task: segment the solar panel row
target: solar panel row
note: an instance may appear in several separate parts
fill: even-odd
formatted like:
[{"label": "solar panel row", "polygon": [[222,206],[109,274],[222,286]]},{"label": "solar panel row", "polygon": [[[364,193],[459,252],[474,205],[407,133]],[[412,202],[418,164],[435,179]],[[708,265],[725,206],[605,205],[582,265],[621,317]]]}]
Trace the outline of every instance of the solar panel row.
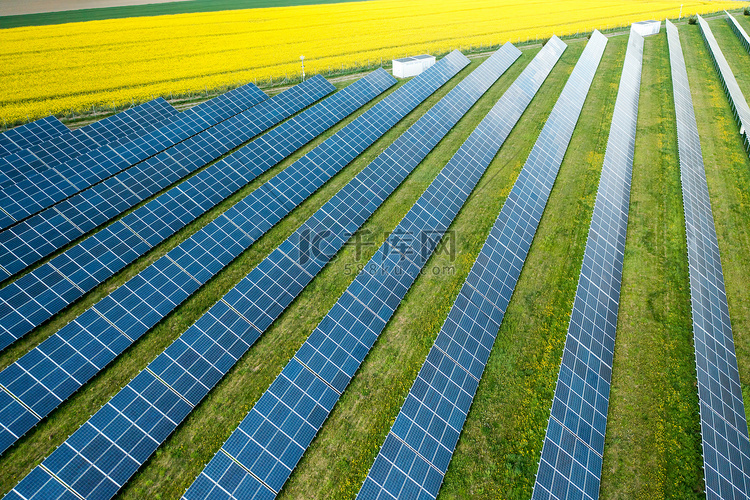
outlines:
[{"label": "solar panel row", "polygon": [[[156,155],[0,233],[0,259],[3,263],[2,270],[10,275],[15,274],[133,206],[219,157],[333,91],[334,87],[321,76],[310,79],[275,99],[267,100]],[[212,169],[220,170],[223,164]]]},{"label": "solar panel row", "polygon": [[133,107],[103,119],[93,122],[78,129],[73,133],[84,133],[100,144],[104,144],[118,141],[128,138],[134,138],[142,134],[143,125],[156,124],[177,117],[180,113],[164,99],[160,97],[151,101]]},{"label": "solar panel row", "polygon": [[573,498],[598,499],[605,432],[628,217],[630,192],[635,144],[644,41],[641,35],[631,29],[616,101],[596,199],[553,401],[532,498],[536,500]]},{"label": "solar panel row", "polygon": [[57,167],[31,175],[28,179],[6,189],[0,196],[0,229],[6,228],[129,167],[162,151],[267,99],[266,95],[253,85],[249,84],[217,97],[179,114],[178,118],[149,133],[113,148],[108,145],[82,155]]},{"label": "solar panel row", "polygon": [[436,498],[446,473],[506,309],[511,297],[594,76],[607,42],[606,37],[595,31],[574,69],[536,142],[421,369],[359,492],[358,498],[369,499],[412,498],[429,499]]},{"label": "solar panel row", "polygon": [[[750,109],[729,65],[724,56],[708,24],[701,16],[697,16],[702,36],[707,47],[728,99],[736,120],[737,120],[746,150],[750,153],[750,141],[747,135],[750,125]],[[730,16],[731,20],[737,21]]]},{"label": "solar panel row", "polygon": [[725,289],[717,237],[712,212],[697,126],[684,59],[677,28],[667,20],[667,29],[675,106],[679,156],[686,229],[694,341],[700,411],[706,497],[710,499],[750,498],[750,443]]},{"label": "solar panel row", "polygon": [[727,22],[730,26],[741,42],[747,51],[750,52],[750,37],[746,32],[741,26],[735,17],[726,11],[724,11],[727,17]]},{"label": "solar panel row", "polygon": [[[222,300],[197,322],[60,447],[35,471],[17,486],[12,498],[27,498],[32,497],[57,498],[69,490],[83,496],[90,494],[98,498],[110,498],[146,459],[249,346],[245,339],[260,333],[248,322]],[[432,68],[397,90],[360,117],[375,126],[380,117],[386,120],[395,114],[403,116],[460,70],[468,61],[462,56],[455,54],[446,57]],[[349,146],[340,142],[343,137],[358,143],[361,139],[355,134],[342,134],[347,127],[325,142],[339,145],[343,151]],[[43,475],[54,474],[54,483],[38,481],[39,472]],[[109,443],[109,450],[95,449],[90,445],[94,443]],[[67,485],[67,489],[59,490],[61,484]]]},{"label": "solar panel row", "polygon": [[151,131],[176,118],[177,111],[161,97],[72,131],[60,134],[51,139],[0,159],[0,173],[5,174],[0,179],[0,188],[4,189],[12,184],[26,180],[28,175],[46,170],[66,162],[86,152],[109,144],[112,148]]},{"label": "solar panel row", "polygon": [[18,150],[27,148],[35,144],[37,144],[70,130],[52,115],[35,121],[9,130],[0,134],[0,157],[4,157]]}]

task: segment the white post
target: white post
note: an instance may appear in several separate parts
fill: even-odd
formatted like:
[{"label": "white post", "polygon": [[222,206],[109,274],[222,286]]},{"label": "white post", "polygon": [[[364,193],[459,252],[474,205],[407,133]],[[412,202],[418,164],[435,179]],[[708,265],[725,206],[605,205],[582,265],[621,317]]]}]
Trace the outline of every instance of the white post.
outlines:
[{"label": "white post", "polygon": [[304,55],[301,55],[300,57],[302,69],[302,80],[304,83],[305,79],[304,60]]},{"label": "white post", "polygon": [[681,4],[680,12],[679,15],[679,19],[677,20],[681,20],[682,14],[683,5],[685,4]]}]

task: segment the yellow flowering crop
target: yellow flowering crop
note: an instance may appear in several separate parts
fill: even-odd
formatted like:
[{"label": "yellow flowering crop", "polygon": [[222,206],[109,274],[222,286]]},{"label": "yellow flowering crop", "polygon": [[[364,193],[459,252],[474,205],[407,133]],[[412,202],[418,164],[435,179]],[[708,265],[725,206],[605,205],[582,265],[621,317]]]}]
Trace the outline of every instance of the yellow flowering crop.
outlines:
[{"label": "yellow flowering crop", "polygon": [[[299,77],[300,55],[304,55],[307,74],[426,52],[441,53],[449,49],[531,39],[626,25],[640,20],[678,17],[681,1],[625,0],[556,1],[482,0],[377,0],[366,2],[256,9],[124,19],[0,30],[0,122],[10,123],[97,106],[120,106],[161,95],[180,94],[274,77]],[[682,16],[738,7],[738,2],[684,1]]]}]

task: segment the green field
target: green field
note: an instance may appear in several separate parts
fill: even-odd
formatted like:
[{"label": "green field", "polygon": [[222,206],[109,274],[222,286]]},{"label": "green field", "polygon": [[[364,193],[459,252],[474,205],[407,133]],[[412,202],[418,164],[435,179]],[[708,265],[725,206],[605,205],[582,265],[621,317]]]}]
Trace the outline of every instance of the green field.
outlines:
[{"label": "green field", "polygon": [[37,26],[134,17],[146,17],[189,13],[212,12],[230,10],[336,3],[363,1],[367,0],[189,0],[185,1],[141,5],[72,10],[57,12],[4,16],[0,16],[0,29],[33,26]]},{"label": "green field", "polygon": [[[601,499],[703,498],[703,476],[684,223],[672,89],[665,29],[659,35],[646,38],[629,219],[602,480]],[[529,498],[534,481],[596,194],[627,42],[626,34],[611,36],[497,338],[440,494],[440,499]],[[285,499],[354,498],[531,148],[584,47],[586,39],[567,40],[569,46],[449,229],[456,235],[457,260],[436,253],[425,267],[441,269],[417,279],[279,496]],[[120,492],[119,498],[178,499],[353,280],[352,266],[366,262],[488,111],[540,49],[529,45],[523,54],[354,236],[368,243],[360,255],[349,245],[324,269]],[[0,457],[0,494],[6,493],[349,180],[485,59],[482,55],[293,212]],[[750,380],[750,199],[750,164],[720,82],[696,25],[679,24],[697,118],[721,254],[742,382]],[[329,131],[42,326],[0,354],[1,370],[353,119],[351,117]],[[722,18],[709,22],[746,96],[750,96],[750,58]],[[740,23],[750,32],[750,20],[740,15]],[[747,406],[750,385],[742,383]]]}]

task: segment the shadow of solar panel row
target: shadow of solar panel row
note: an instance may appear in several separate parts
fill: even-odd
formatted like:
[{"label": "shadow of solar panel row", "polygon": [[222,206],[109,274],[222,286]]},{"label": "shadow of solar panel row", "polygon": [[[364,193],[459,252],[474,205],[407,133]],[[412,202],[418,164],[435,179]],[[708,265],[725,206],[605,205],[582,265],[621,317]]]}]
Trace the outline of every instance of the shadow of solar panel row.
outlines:
[{"label": "shadow of solar panel row", "polygon": [[156,155],[0,233],[0,259],[3,263],[2,269],[11,275],[17,273],[154,194],[199,169],[336,89],[322,77],[318,76],[308,80],[290,92],[279,95],[277,99],[267,100]]},{"label": "shadow of solar panel row", "polygon": [[365,499],[414,498],[436,498],[446,473],[507,306],[516,284],[558,171],[606,44],[606,37],[595,31],[572,73],[535,144],[454,304],[366,478],[358,497]]},{"label": "shadow of solar panel row", "polygon": [[705,483],[707,499],[750,498],[750,443],[741,388],[718,245],[696,121],[684,59],[677,28],[667,20],[667,28],[675,106],[679,156],[686,229],[694,341],[700,411]]},{"label": "shadow of solar panel row", "polygon": [[57,135],[71,131],[54,116],[49,116],[14,128],[0,134],[0,157],[6,156],[19,150],[28,148],[33,145],[47,140]]},{"label": "shadow of solar panel row", "polygon": [[155,129],[177,118],[178,112],[162,98],[158,98],[67,133],[63,133],[49,140],[0,159],[0,172],[8,178],[0,178],[0,188],[4,189],[10,185],[27,179],[28,175],[46,170],[66,162],[88,151],[107,145],[113,148]]},{"label": "shadow of solar panel row", "polygon": [[[701,16],[697,16],[702,36],[710,54],[716,70],[720,78],[722,85],[727,96],[735,118],[740,128],[740,133],[743,137],[743,141],[746,151],[750,154],[750,142],[747,135],[750,124],[750,108],[735,78],[733,73],[720,48],[708,24]],[[730,24],[736,31],[739,26],[733,17],[729,16],[734,23],[730,22]]]},{"label": "shadow of solar panel row", "polygon": [[[328,104],[314,107],[280,126],[232,155],[167,191],[137,210],[84,240],[72,248],[0,290],[0,347],[4,347],[48,319],[54,314],[198,217],[306,143],[380,93],[388,85],[370,86],[370,79],[333,98]],[[270,127],[336,89],[322,77],[317,77],[290,89],[232,119],[232,127],[222,134],[216,133],[206,140],[217,140],[212,146],[217,153],[229,149]]]},{"label": "shadow of solar panel row", "polygon": [[636,133],[644,38],[631,30],[616,101],[596,199],[556,387],[532,497],[533,499],[598,498],[601,479],[601,470],[623,264]]},{"label": "shadow of solar panel row", "polygon": [[738,38],[747,51],[750,53],[750,37],[747,33],[741,26],[735,17],[733,16],[725,10],[724,12],[727,17],[727,22]]},{"label": "shadow of solar panel row", "polygon": [[[511,130],[524,108],[523,97],[530,101],[527,91],[539,86],[562,52],[564,44],[555,38],[546,46],[506,94],[518,98],[502,99],[509,106],[495,107],[437,176],[294,356],[182,498],[273,498],[282,488],[373,345]],[[227,457],[240,467],[220,467]]]},{"label": "shadow of solar panel row", "polygon": [[[257,337],[261,332],[221,300],[72,436],[38,468],[42,475],[53,473],[57,484],[39,482],[39,472],[33,472],[17,486],[12,498],[27,498],[31,497],[58,498],[64,491],[57,488],[62,482],[79,495],[107,499],[115,493],[221,377],[249,347],[248,337]],[[458,57],[449,55],[422,75],[413,79],[362,115],[375,127],[378,115],[405,115],[418,104],[415,100],[422,101],[461,69],[454,61]],[[358,141],[357,135],[342,134],[350,125],[325,142],[339,144],[342,149],[349,149],[339,141],[346,136]],[[95,449],[95,443],[109,443],[109,449]],[[297,274],[304,271],[290,261]],[[461,55],[463,66],[469,61]],[[68,452],[75,449],[74,457]],[[179,361],[180,365],[173,363],[172,359]]]},{"label": "shadow of solar panel row", "polygon": [[177,119],[162,126],[153,131],[113,148],[107,145],[87,153],[54,168],[31,175],[28,179],[6,189],[0,196],[0,229],[8,227],[38,212],[154,155],[267,99],[266,95],[251,83],[205,102],[179,114]]},{"label": "shadow of solar panel row", "polygon": [[[263,401],[275,401],[281,394],[273,395],[274,390],[290,382],[297,385],[284,398],[295,410],[279,405],[288,420],[279,436],[284,442],[280,449],[270,449],[273,457],[249,444],[247,433],[261,413],[252,412],[186,493],[185,498],[200,498],[204,496],[223,498],[233,495],[256,497],[275,496],[321,425],[338,397],[333,390],[297,361],[292,361],[255,408],[266,408]],[[366,324],[369,345],[396,308],[407,288],[398,281],[409,279],[405,275],[391,276],[384,287],[394,292],[386,299],[370,296],[370,308],[355,300],[348,291],[312,336],[320,341],[332,328],[347,338],[343,343],[348,350],[340,350],[335,354],[328,353],[332,359],[346,363],[351,370],[356,370],[356,366],[346,352],[356,349],[358,357],[367,353],[359,338],[363,332],[353,335],[349,332]],[[481,159],[473,168],[465,168],[464,162],[454,161],[453,167],[444,169],[417,207],[412,209],[402,225],[414,222],[427,223],[437,228],[425,248],[423,263],[446,227],[429,214],[438,210],[446,210],[446,218],[458,210],[481,174],[481,161],[488,163],[494,155],[491,150],[497,145],[495,132],[502,134],[503,130],[486,130],[476,156]],[[324,256],[333,255],[375,208],[366,207],[355,220],[344,211],[351,206],[355,215],[368,200],[365,188],[358,188],[362,193],[354,203],[335,199],[302,227],[297,236],[289,239],[270,255],[268,260],[284,262],[291,256],[307,273],[302,276],[315,275],[328,259],[312,262],[298,257],[305,255],[302,245],[306,234],[325,234],[326,246],[319,249]],[[260,329],[265,329],[273,320],[278,307],[262,294],[265,289],[263,272],[273,275],[274,267],[264,271],[261,267],[247,278],[254,285],[238,294],[225,296],[225,300]],[[425,115],[427,125],[453,106],[448,99],[454,100],[487,78],[481,73],[493,70],[494,61],[488,60],[493,66],[480,67],[454,90],[456,97],[448,96]],[[514,47],[507,45],[492,57],[501,61],[513,55],[506,65],[519,55]],[[344,387],[348,381],[342,378],[330,362],[324,371]],[[410,280],[414,278],[419,270],[409,261]],[[412,141],[410,130],[397,141]],[[388,149],[380,158],[391,163]],[[259,477],[249,473],[250,468],[257,473],[259,468],[264,471]],[[398,173],[399,167],[393,164],[387,171]],[[465,146],[461,158],[474,148]],[[415,132],[423,128],[418,122],[411,130]],[[266,422],[265,428],[275,430],[274,424]],[[369,168],[380,169],[377,159]],[[239,443],[240,449],[248,445],[245,451],[238,450],[233,443]],[[327,358],[318,356],[318,360],[325,364]],[[269,297],[277,296],[278,292],[271,290]],[[264,464],[253,465],[259,459],[264,460]],[[405,177],[406,172],[399,176],[398,183]],[[378,200],[386,197],[378,193]],[[338,219],[339,228],[332,220]],[[368,184],[378,186],[377,181]],[[307,350],[307,354],[319,352]],[[233,461],[225,460],[231,455]]]}]

